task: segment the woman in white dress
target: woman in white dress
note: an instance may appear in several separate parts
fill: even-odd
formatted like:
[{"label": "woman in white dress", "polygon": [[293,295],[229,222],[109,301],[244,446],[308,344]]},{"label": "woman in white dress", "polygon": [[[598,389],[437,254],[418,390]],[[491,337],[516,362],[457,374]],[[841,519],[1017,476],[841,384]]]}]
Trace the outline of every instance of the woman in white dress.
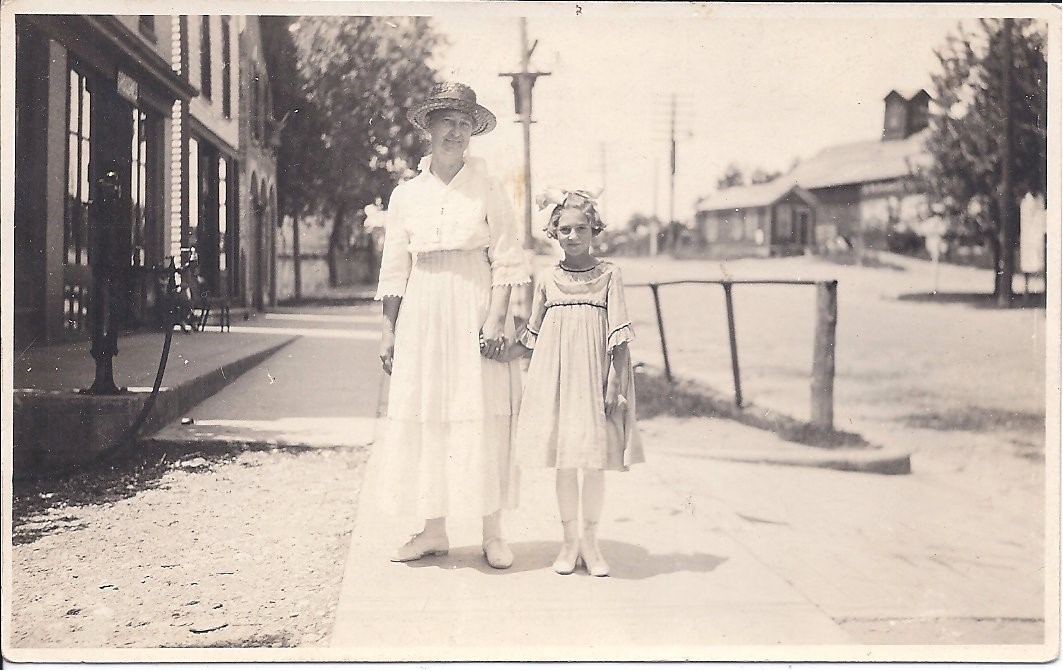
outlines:
[{"label": "woman in white dress", "polygon": [[512,338],[512,324],[507,318],[511,287],[530,281],[518,241],[513,207],[499,180],[490,175],[483,160],[466,155],[471,137],[494,129],[495,115],[477,103],[474,90],[462,84],[448,83],[435,86],[428,99],[408,114],[410,121],[430,135],[432,152],[419,165],[420,174],[395,188],[389,202],[377,298],[383,302],[382,363],[391,380],[385,427],[379,449],[381,502],[387,511],[425,519],[424,528],[393,554],[392,561],[408,561],[448,552],[445,518],[455,513],[483,516],[483,553],[492,568],[509,568],[514,558],[501,533],[501,509],[516,506],[517,475],[511,452],[520,392],[520,365],[501,361],[507,334]]}]

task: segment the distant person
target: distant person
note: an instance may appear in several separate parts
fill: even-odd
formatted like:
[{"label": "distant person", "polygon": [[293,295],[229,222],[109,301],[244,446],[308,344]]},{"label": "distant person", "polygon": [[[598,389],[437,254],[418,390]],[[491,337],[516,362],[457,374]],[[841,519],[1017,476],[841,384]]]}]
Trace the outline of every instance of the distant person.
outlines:
[{"label": "distant person", "polygon": [[507,334],[513,338],[512,320],[506,320],[512,287],[529,282],[510,198],[482,160],[467,155],[470,138],[493,130],[496,116],[476,102],[475,91],[462,83],[446,83],[435,86],[426,100],[408,112],[408,119],[430,137],[431,153],[419,163],[420,174],[393,189],[388,207],[377,298],[383,302],[383,324],[380,359],[391,380],[383,441],[378,445],[380,494],[386,511],[424,518],[424,528],[393,554],[392,561],[404,562],[449,552],[445,518],[454,514],[483,517],[482,551],[490,567],[507,569],[515,559],[501,532],[501,510],[516,505],[516,472],[511,453],[520,391],[520,365],[502,360]]},{"label": "distant person", "polygon": [[[610,569],[598,546],[598,527],[604,502],[604,470],[627,470],[630,465],[645,461],[637,427],[633,373],[627,343],[635,338],[627,315],[620,269],[612,263],[590,256],[591,241],[604,227],[590,192],[550,190],[540,198],[540,207],[554,205],[546,232],[560,243],[565,255],[562,261],[537,275],[530,318],[518,341],[509,348],[505,358],[514,359],[531,354],[516,436],[518,462],[523,466],[556,468],[556,490],[564,540],[552,568],[559,574],[571,574],[579,562],[594,576],[608,576]],[[583,523],[581,535],[577,522],[581,506]],[[582,472],[582,499],[577,477]]]}]

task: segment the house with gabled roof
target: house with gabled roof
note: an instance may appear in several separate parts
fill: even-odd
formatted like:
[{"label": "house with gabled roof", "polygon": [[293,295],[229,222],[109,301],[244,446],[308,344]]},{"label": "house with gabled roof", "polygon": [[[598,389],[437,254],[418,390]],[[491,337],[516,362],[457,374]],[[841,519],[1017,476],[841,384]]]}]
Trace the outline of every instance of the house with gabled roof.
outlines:
[{"label": "house with gabled roof", "polygon": [[[915,225],[926,216],[927,200],[925,190],[917,178],[920,170],[929,165],[931,158],[925,148],[930,97],[924,89],[909,93],[893,90],[884,98],[884,120],[881,138],[829,147],[798,164],[788,173],[767,184],[729,188],[702,199],[698,204],[697,222],[710,250],[725,254],[748,254],[771,255],[823,248],[841,237],[852,247],[886,249],[890,235],[896,230]],[[791,211],[799,218],[791,229],[784,218],[767,226],[766,219],[779,203],[796,205],[797,200],[812,210],[804,220],[800,205]],[[748,231],[763,230],[759,238],[734,238],[735,221],[746,222],[754,217],[758,225],[748,224]],[[790,200],[779,200],[785,194]]]}]

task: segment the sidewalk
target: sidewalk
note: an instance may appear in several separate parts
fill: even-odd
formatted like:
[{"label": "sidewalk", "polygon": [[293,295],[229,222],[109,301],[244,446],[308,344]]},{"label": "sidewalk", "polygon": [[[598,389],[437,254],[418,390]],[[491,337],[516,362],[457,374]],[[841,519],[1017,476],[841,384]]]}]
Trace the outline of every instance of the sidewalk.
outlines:
[{"label": "sidewalk", "polygon": [[646,446],[650,463],[607,477],[607,499],[601,546],[613,569],[610,578],[592,578],[581,569],[571,576],[557,576],[550,567],[560,541],[552,471],[523,471],[520,508],[506,515],[505,528],[517,561],[508,571],[488,569],[481,555],[479,520],[449,519],[450,555],[401,564],[387,561],[391,550],[402,543],[412,526],[370,514],[371,504],[363,499],[352,537],[331,644],[344,660],[684,660],[736,655],[736,648],[714,650],[711,646],[778,645],[851,645],[857,643],[815,605],[723,531],[728,512],[708,501],[695,503],[660,478],[651,462],[661,458],[652,442]]},{"label": "sidewalk", "polygon": [[[114,443],[138,415],[152,388],[157,373],[164,340],[163,332],[133,334],[119,339],[114,365],[115,384],[128,388],[129,393],[115,396],[85,396],[76,391],[92,385],[96,365],[89,352],[91,343],[83,342],[30,348],[15,355],[13,366],[13,444],[15,477],[29,477],[48,472],[62,471],[93,461]],[[288,334],[241,333],[242,323],[226,334],[213,330],[196,333],[174,332],[161,390],[140,435],[148,435],[205,399],[294,339]]]}]

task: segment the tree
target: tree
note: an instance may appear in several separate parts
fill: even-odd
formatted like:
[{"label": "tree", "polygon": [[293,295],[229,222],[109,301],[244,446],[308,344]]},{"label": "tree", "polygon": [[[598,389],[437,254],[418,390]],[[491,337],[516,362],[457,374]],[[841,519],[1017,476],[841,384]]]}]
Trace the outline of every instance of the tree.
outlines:
[{"label": "tree", "polygon": [[759,184],[771,182],[783,174],[781,171],[774,171],[757,168],[752,172],[750,179],[750,184]]},{"label": "tree", "polygon": [[[1018,237],[1018,203],[1026,192],[1045,194],[1047,183],[1047,60],[1045,55],[1046,33],[1044,25],[1029,19],[1014,19],[1010,36],[1005,34],[1006,20],[982,19],[978,31],[965,31],[961,24],[937,53],[942,71],[933,75],[935,104],[931,114],[927,148],[934,161],[923,173],[932,198],[943,205],[954,232],[978,234],[991,249],[995,271],[994,294],[1001,300],[1010,299],[1014,252]],[[1004,195],[1008,116],[1012,127],[1010,172],[1011,195]],[[1004,78],[1010,75],[1010,95],[1006,97]],[[1007,227],[1001,225],[1002,220],[1014,222]],[[1010,52],[1004,47],[1010,41]]]},{"label": "tree", "polygon": [[277,114],[287,119],[282,129],[278,154],[278,181],[284,196],[282,213],[297,219],[312,212],[330,221],[329,260],[330,285],[337,283],[336,257],[348,249],[357,231],[351,220],[366,206],[383,200],[424,153],[420,132],[406,119],[406,111],[426,96],[437,77],[429,62],[442,40],[425,17],[380,17],[313,16],[309,17],[273,17],[269,24],[271,58],[283,62],[276,69],[280,91],[275,94]]},{"label": "tree", "polygon": [[737,186],[741,186],[745,184],[745,177],[743,171],[738,165],[732,163],[727,166],[723,175],[717,179],[717,188],[721,190]]}]

